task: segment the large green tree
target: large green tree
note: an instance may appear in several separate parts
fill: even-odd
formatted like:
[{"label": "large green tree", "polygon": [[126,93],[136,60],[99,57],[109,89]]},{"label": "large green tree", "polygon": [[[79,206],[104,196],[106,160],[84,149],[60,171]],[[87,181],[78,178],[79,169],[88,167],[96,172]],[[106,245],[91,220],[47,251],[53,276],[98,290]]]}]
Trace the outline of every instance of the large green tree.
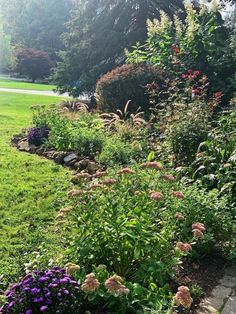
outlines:
[{"label": "large green tree", "polygon": [[46,51],[51,55],[51,57],[55,56],[57,51],[63,47],[60,37],[65,30],[65,24],[68,20],[70,15],[70,11],[73,7],[73,0],[12,0],[8,1],[4,0],[0,0],[1,16],[1,24],[3,25],[3,29],[5,33],[11,36],[12,43],[17,46],[21,46],[29,48],[34,48]]},{"label": "large green tree", "polygon": [[161,9],[171,15],[177,13],[184,14],[183,0],[77,0],[70,22],[68,24],[68,30],[63,36],[63,41],[65,46],[65,50],[60,52],[60,61],[55,72],[54,78],[58,86],[58,90],[62,92],[66,91],[77,97],[81,92],[89,92],[93,91],[96,81],[101,75],[124,62],[124,49],[130,47],[138,41],[144,41],[146,37],[146,22],[148,18],[153,18],[158,17]]}]

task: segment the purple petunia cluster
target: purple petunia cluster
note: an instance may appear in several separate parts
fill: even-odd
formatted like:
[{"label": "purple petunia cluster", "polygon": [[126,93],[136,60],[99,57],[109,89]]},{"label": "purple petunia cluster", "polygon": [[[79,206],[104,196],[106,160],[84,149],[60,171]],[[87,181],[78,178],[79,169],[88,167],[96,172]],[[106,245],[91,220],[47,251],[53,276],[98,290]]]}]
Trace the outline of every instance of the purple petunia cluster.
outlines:
[{"label": "purple petunia cluster", "polygon": [[31,128],[28,134],[27,139],[29,143],[29,144],[33,144],[37,146],[41,145],[48,137],[49,133],[49,131],[47,127],[34,127],[32,128]]},{"label": "purple petunia cluster", "polygon": [[15,313],[20,314],[57,313],[63,314],[70,313],[78,313],[80,304],[79,300],[80,298],[80,287],[77,281],[76,281],[66,273],[66,270],[58,267],[53,268],[45,271],[35,271],[27,275],[18,283],[13,285],[7,290],[5,294],[7,302],[0,310],[0,314],[10,314]]}]

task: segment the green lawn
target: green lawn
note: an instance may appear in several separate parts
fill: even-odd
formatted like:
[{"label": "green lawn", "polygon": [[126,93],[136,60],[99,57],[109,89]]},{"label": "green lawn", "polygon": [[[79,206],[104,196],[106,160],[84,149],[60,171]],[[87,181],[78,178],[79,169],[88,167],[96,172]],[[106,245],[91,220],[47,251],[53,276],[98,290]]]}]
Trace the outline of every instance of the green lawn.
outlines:
[{"label": "green lawn", "polygon": [[[27,253],[36,250],[41,243],[45,242],[45,244],[55,256],[60,253],[60,237],[54,225],[54,219],[57,212],[66,203],[66,192],[70,187],[69,175],[68,170],[47,160],[35,155],[31,155],[17,150],[10,145],[10,141],[13,134],[19,133],[22,128],[29,125],[31,117],[30,106],[34,104],[47,104],[57,101],[59,98],[41,96],[25,95],[0,92],[0,202],[0,292],[2,282],[8,282],[16,279],[22,269],[24,263],[27,259]],[[1,275],[5,276],[1,280]]]},{"label": "green lawn", "polygon": [[19,89],[33,90],[46,91],[51,91],[56,87],[53,85],[39,84],[35,83],[31,83],[15,80],[7,77],[1,76],[0,77],[0,88],[4,88]]}]

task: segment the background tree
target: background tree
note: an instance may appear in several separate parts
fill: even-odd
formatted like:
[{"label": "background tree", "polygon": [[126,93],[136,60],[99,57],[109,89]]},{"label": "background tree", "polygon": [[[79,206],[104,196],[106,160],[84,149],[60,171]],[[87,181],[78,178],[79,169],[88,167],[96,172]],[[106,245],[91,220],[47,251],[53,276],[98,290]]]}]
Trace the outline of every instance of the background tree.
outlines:
[{"label": "background tree", "polygon": [[56,58],[56,52],[63,47],[60,36],[65,30],[65,22],[69,20],[70,11],[73,6],[73,0],[12,0],[10,1],[0,0],[1,14],[2,12],[1,22],[5,33],[11,36],[12,43],[17,46],[40,49],[48,52],[52,58]]},{"label": "background tree", "polygon": [[46,77],[50,74],[51,62],[51,61],[47,52],[42,51],[31,48],[20,48],[16,50],[16,64],[15,71],[21,75],[25,76],[31,79],[33,83],[37,79],[41,79]]},{"label": "background tree", "polygon": [[0,29],[0,73],[4,73],[9,71],[14,65],[14,57],[13,48],[10,42],[10,37],[8,36]]},{"label": "background tree", "polygon": [[63,92],[67,91],[76,96],[83,92],[89,92],[93,91],[97,80],[101,75],[107,72],[116,66],[121,65],[124,61],[124,49],[131,46],[138,41],[144,41],[146,38],[146,22],[148,18],[154,18],[159,16],[160,9],[164,10],[171,15],[178,12],[183,14],[183,1],[179,0],[86,0],[78,0],[69,23],[68,24],[68,31],[63,36],[63,41],[65,46],[64,50],[60,52],[60,61],[54,75],[59,91]]}]

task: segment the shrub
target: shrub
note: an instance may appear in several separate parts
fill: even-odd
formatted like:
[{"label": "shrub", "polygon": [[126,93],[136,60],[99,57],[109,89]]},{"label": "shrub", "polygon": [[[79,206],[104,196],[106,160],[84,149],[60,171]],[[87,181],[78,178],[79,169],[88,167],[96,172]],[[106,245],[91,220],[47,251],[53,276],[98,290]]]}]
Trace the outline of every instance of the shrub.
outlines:
[{"label": "shrub", "polygon": [[221,91],[224,94],[223,101],[226,105],[235,90],[235,63],[236,57],[232,35],[233,31],[227,25],[221,14],[221,8],[215,6],[213,0],[211,5],[202,4],[199,8],[194,8],[194,4],[187,2],[185,4],[187,16],[184,24],[176,15],[173,22],[163,11],[159,20],[148,21],[148,39],[144,45],[137,44],[136,48],[128,54],[127,62],[134,64],[147,62],[168,72],[172,80],[188,70],[199,70],[206,75],[211,83],[210,87],[211,95],[215,92]]},{"label": "shrub", "polygon": [[16,60],[15,71],[21,75],[28,77],[33,81],[34,83],[36,79],[46,78],[50,73],[50,70],[52,65],[51,61],[47,52],[31,48],[18,48],[15,52]]},{"label": "shrub", "polygon": [[145,90],[145,86],[149,83],[155,81],[159,83],[163,83],[163,73],[159,70],[149,65],[124,65],[117,68],[101,77],[97,82],[96,91],[98,99],[98,103],[102,111],[109,111],[114,112],[118,109],[122,109],[129,100],[131,101],[129,108],[129,112],[136,112],[140,108],[146,113],[149,109],[149,98]]},{"label": "shrub", "polygon": [[230,112],[222,113],[221,117],[216,121],[214,122],[215,126],[208,134],[206,139],[199,147],[197,154],[195,155],[195,159],[189,167],[182,169],[182,175],[186,175],[192,179],[200,181],[206,188],[211,189],[217,188],[223,196],[226,192],[230,196],[232,201],[235,202],[236,188],[236,134],[235,130],[236,120],[236,112],[235,108],[231,108]]},{"label": "shrub", "polygon": [[79,298],[80,288],[77,282],[71,277],[66,274],[66,270],[55,267],[55,268],[44,271],[35,271],[26,275],[20,282],[10,287],[6,293],[7,303],[1,308],[1,313],[5,314],[18,313],[35,314],[44,312],[53,314],[58,313],[65,314],[70,312],[75,314],[77,309],[78,311],[80,305]]},{"label": "shrub", "polygon": [[48,139],[49,131],[47,127],[40,127],[42,128],[32,127],[29,132],[27,137],[29,144],[33,144],[37,146],[41,145],[42,144]]},{"label": "shrub", "polygon": [[168,137],[167,141],[170,143],[171,149],[174,155],[174,159],[177,164],[182,164],[187,165],[191,163],[195,158],[199,146],[207,137],[207,127],[201,119],[194,117],[196,118],[187,117],[190,119],[182,120],[177,123],[173,123],[170,128],[170,132],[168,133]]},{"label": "shrub", "polygon": [[[183,242],[185,252],[189,251],[193,245],[193,256],[211,252],[215,249],[223,249],[225,243],[231,246],[234,238],[232,213],[227,209],[225,199],[219,200],[217,191],[208,193],[195,187],[183,187],[180,183],[176,182],[173,176],[162,171],[162,166],[155,162],[147,162],[143,166],[132,169],[124,168],[117,173],[113,171],[106,176],[89,183],[84,183],[76,198],[72,215],[74,224],[73,235],[69,255],[70,259],[77,261],[88,270],[92,268],[92,265],[105,264],[110,271],[147,287],[153,282],[158,286],[164,286],[173,274],[173,267],[180,262],[179,258],[182,254],[176,247],[176,242]],[[205,225],[206,231],[194,246],[196,240],[193,236],[192,224],[200,222]]]}]

